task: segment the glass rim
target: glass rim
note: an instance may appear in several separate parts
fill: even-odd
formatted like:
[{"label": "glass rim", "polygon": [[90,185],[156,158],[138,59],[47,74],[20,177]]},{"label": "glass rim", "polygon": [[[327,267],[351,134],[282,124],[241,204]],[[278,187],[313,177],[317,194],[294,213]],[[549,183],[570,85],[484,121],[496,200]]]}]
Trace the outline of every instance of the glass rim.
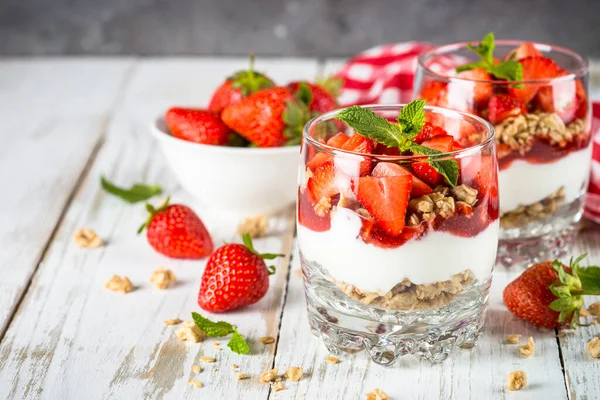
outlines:
[{"label": "glass rim", "polygon": [[[332,120],[335,115],[348,107],[339,108],[322,114],[313,118],[306,123],[302,132],[302,136],[310,145],[335,155],[346,154],[354,156],[366,157],[384,161],[401,161],[422,160],[425,156],[436,159],[457,158],[479,154],[490,145],[495,143],[495,131],[493,125],[481,117],[461,111],[441,107],[425,105],[425,111],[430,111],[440,115],[452,116],[456,118],[469,120],[473,123],[482,126],[483,130],[488,132],[488,136],[478,144],[458,150],[432,155],[386,155],[368,154],[347,150],[343,150],[318,141],[310,133],[311,129],[318,124]],[[391,104],[367,104],[358,106],[374,111],[398,111],[407,105],[404,103],[393,103]]]},{"label": "glass rim", "polygon": [[426,60],[436,55],[448,55],[460,49],[466,48],[466,44],[477,45],[480,41],[466,41],[447,44],[435,47],[420,54],[418,58],[418,65],[423,69],[425,73],[447,82],[482,82],[491,83],[495,85],[508,85],[524,83],[547,83],[557,81],[565,81],[580,78],[586,75],[589,70],[589,65],[588,60],[576,52],[567,48],[552,44],[542,42],[519,40],[495,40],[496,47],[509,45],[514,47],[527,43],[531,43],[537,48],[542,48],[546,51],[554,50],[566,55],[576,60],[579,64],[576,71],[563,76],[550,78],[508,81],[504,80],[484,80],[463,78],[455,76],[444,75],[434,71],[425,64]]}]

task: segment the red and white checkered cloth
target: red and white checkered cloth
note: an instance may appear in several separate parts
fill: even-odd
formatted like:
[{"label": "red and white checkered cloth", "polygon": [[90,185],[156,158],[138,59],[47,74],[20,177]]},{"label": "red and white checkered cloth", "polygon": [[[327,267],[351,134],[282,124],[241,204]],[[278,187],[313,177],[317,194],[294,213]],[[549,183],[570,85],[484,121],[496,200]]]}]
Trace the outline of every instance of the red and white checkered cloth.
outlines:
[{"label": "red and white checkered cloth", "polygon": [[[413,84],[418,62],[418,57],[421,53],[435,47],[431,44],[419,42],[401,42],[381,45],[364,51],[348,61],[335,75],[344,79],[344,84],[339,100],[342,105],[389,103],[406,103],[413,99]],[[595,137],[593,145],[593,158],[589,192],[586,203],[585,213],[587,217],[600,223],[600,103],[594,103],[594,113],[593,133]],[[459,64],[459,60],[448,57],[437,57],[430,66],[433,70],[446,71],[453,68]]]}]

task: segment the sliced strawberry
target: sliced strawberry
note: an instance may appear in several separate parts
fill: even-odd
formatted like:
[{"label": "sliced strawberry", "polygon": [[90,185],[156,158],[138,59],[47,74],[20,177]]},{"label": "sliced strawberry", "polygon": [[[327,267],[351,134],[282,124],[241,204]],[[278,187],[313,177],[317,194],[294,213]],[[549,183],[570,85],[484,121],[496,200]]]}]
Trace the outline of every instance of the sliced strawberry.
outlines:
[{"label": "sliced strawberry", "polygon": [[[536,100],[543,111],[551,113],[556,112],[566,124],[571,122],[578,117],[585,117],[587,109],[587,98],[585,90],[580,80],[565,79],[567,80],[558,80],[547,86],[540,88],[536,95]],[[565,70],[560,70],[556,76],[564,76],[570,73]]]},{"label": "sliced strawberry", "polygon": [[405,226],[405,217],[411,190],[411,184],[412,178],[407,175],[403,176],[375,177],[367,177],[355,178],[353,181],[353,187],[358,201],[378,223],[385,232],[392,236],[397,236],[401,234]]},{"label": "sliced strawberry", "polygon": [[299,188],[298,199],[298,207],[297,211],[299,224],[304,226],[309,229],[314,231],[321,232],[329,230],[331,225],[331,220],[329,214],[318,215],[315,211],[310,195],[308,191],[301,192]]},{"label": "sliced strawberry", "polygon": [[[461,72],[457,74],[457,77],[468,80],[479,81],[474,83],[472,90],[472,94],[473,104],[477,107],[486,104],[493,93],[493,88],[490,83],[482,82],[480,81],[491,81],[492,79],[491,75],[481,68],[477,68],[470,70]],[[462,92],[464,92],[463,88]]]},{"label": "sliced strawberry", "polygon": [[427,105],[436,105],[446,97],[446,91],[447,83],[435,80],[431,80],[425,84],[421,91],[419,98],[427,100]]},{"label": "sliced strawberry", "polygon": [[442,135],[449,135],[441,126],[435,125],[430,122],[426,122],[423,127],[421,131],[414,139],[415,142],[420,144],[429,139],[435,136]]},{"label": "sliced strawberry", "polygon": [[404,176],[411,176],[412,178],[411,198],[419,197],[431,193],[432,189],[424,182],[412,173],[406,168],[397,164],[386,162],[380,162],[373,170],[371,174],[375,177]]},{"label": "sliced strawberry", "polygon": [[438,150],[442,152],[451,152],[454,141],[454,138],[447,134],[440,134],[442,135],[437,135],[429,139],[422,142],[422,145],[430,148]]},{"label": "sliced strawberry", "polygon": [[308,179],[307,186],[313,205],[319,203],[325,205],[328,203],[332,196],[338,193],[335,182],[335,172],[333,160],[329,160],[321,164],[313,171],[313,175]]},{"label": "sliced strawberry", "polygon": [[323,153],[318,153],[305,165],[313,171],[317,169],[320,165],[326,162],[331,161],[333,160],[333,156],[329,154]]},{"label": "sliced strawberry", "polygon": [[[552,78],[558,76],[560,69],[558,65],[552,60],[548,58],[537,56],[539,57],[528,57],[519,61],[523,67],[523,80],[536,80]],[[509,93],[518,99],[521,103],[526,105],[533,99],[540,88],[544,86],[543,84],[535,83],[524,83],[521,88],[513,87],[508,88]]]},{"label": "sliced strawberry", "polygon": [[399,148],[395,147],[388,147],[385,145],[380,143],[376,143],[374,146],[373,154],[384,155],[398,156],[400,153]]},{"label": "sliced strawberry", "polygon": [[[373,142],[369,139],[362,136],[358,134],[354,134],[344,144],[341,148],[343,150],[351,151],[359,153],[368,154],[372,154],[373,150]],[[366,160],[360,162],[360,175],[362,176],[366,175],[370,172],[371,166],[371,161],[368,159],[364,159]]]},{"label": "sliced strawberry", "polygon": [[517,61],[529,57],[541,57],[544,55],[540,51],[536,49],[533,43],[523,43],[505,56],[504,60],[508,60],[512,59]]},{"label": "sliced strawberry", "polygon": [[340,149],[344,146],[343,145],[351,138],[349,136],[341,132],[339,132],[334,136],[327,140],[327,145]]},{"label": "sliced strawberry", "polygon": [[527,110],[525,105],[521,103],[518,99],[508,94],[496,94],[491,97],[488,106],[488,118],[489,122],[495,125],[507,118],[513,116],[524,114]]},{"label": "sliced strawberry", "polygon": [[426,162],[419,162],[417,163],[413,163],[412,167],[415,175],[428,184],[433,187],[434,187],[441,183],[443,179],[442,175],[437,172],[433,167]]}]

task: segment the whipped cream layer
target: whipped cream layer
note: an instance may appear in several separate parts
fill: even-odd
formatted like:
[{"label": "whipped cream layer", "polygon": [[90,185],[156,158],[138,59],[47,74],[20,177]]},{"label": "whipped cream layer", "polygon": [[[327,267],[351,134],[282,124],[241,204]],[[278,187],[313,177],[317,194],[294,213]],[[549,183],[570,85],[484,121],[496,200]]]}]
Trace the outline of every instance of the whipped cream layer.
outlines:
[{"label": "whipped cream layer", "polygon": [[407,277],[415,285],[446,281],[456,274],[469,269],[473,272],[477,280],[484,281],[490,277],[495,261],[498,241],[499,221],[495,221],[475,237],[465,237],[455,236],[449,233],[430,230],[421,239],[413,239],[396,248],[383,248],[364,243],[360,235],[361,224],[360,217],[349,209],[339,208],[331,215],[331,228],[324,232],[314,232],[298,223],[298,241],[301,252],[307,260],[316,262],[326,269],[335,280],[353,285],[365,292],[377,292],[382,296]]},{"label": "whipped cream layer", "polygon": [[500,171],[499,176],[500,213],[504,213],[515,210],[520,205],[530,205],[544,199],[564,187],[565,195],[565,203],[570,203],[579,197],[585,189],[590,170],[592,145],[584,149],[572,153],[551,163],[530,163],[525,160],[516,160],[506,169]]}]

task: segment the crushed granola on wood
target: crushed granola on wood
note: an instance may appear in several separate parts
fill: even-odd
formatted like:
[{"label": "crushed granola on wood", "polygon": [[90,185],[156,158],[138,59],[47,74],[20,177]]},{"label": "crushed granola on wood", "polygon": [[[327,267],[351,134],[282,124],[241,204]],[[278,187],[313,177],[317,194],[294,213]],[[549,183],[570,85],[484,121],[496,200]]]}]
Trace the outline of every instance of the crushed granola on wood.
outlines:
[{"label": "crushed granola on wood", "polygon": [[180,323],[183,321],[178,318],[174,318],[176,319],[169,319],[164,321],[164,324],[169,326],[181,324]]},{"label": "crushed granola on wood", "polygon": [[332,355],[330,355],[326,357],[325,361],[329,364],[336,364],[340,363],[340,359]]},{"label": "crushed granola on wood", "polygon": [[599,358],[600,360],[600,337],[595,337],[588,342],[586,346],[589,355],[594,358]]},{"label": "crushed granola on wood", "polygon": [[274,392],[278,392],[286,389],[286,387],[282,382],[278,382],[274,384],[273,387],[272,386]]},{"label": "crushed granola on wood", "polygon": [[189,381],[188,379],[188,384],[189,384],[197,388],[202,388],[203,386],[203,385],[200,381],[191,379]]},{"label": "crushed granola on wood", "polygon": [[196,374],[201,373],[203,370],[201,366],[197,365],[193,365],[192,368],[192,372]]},{"label": "crushed granola on wood", "polygon": [[112,291],[116,292],[127,293],[131,292],[133,290],[133,286],[131,282],[128,277],[121,277],[115,274],[110,280],[105,283],[105,288]]},{"label": "crushed granola on wood", "polygon": [[172,270],[168,269],[164,269],[164,267],[160,267],[160,268],[156,270],[151,274],[150,281],[154,284],[157,289],[163,290],[176,281],[176,277]]},{"label": "crushed granola on wood", "polygon": [[249,379],[250,377],[250,375],[249,374],[239,373],[236,375],[236,379],[239,380]]},{"label": "crushed granola on wood", "polygon": [[532,337],[529,337],[526,345],[518,346],[520,354],[526,357],[529,357],[533,355],[535,350],[535,345],[534,341]]},{"label": "crushed granola on wood", "polygon": [[261,383],[266,383],[275,381],[278,376],[278,370],[279,369],[275,368],[274,369],[261,373],[259,378]]},{"label": "crushed granola on wood", "polygon": [[522,335],[518,334],[512,334],[514,335],[509,335],[506,340],[508,344],[518,344],[520,339]]},{"label": "crushed granola on wood", "polygon": [[287,378],[293,382],[297,382],[302,378],[303,374],[303,370],[299,367],[292,366],[288,368],[288,369],[285,373],[286,378]]},{"label": "crushed granola on wood", "polygon": [[83,248],[97,248],[103,245],[103,241],[92,229],[84,228],[76,231],[73,236],[75,241],[77,245]]},{"label": "crushed granola on wood", "polygon": [[217,360],[213,357],[208,356],[204,356],[200,358],[201,363],[202,362],[209,363],[213,363]]},{"label": "crushed granola on wood", "polygon": [[371,392],[367,393],[367,400],[390,400],[390,399],[389,395],[382,390],[378,388],[376,388]]},{"label": "crushed granola on wood", "polygon": [[195,343],[205,340],[207,336],[194,322],[190,321],[184,321],[181,327],[176,329],[174,332],[179,339],[183,341],[187,341]]},{"label": "crushed granola on wood", "polygon": [[587,310],[593,315],[596,316],[600,317],[600,301],[598,301],[588,306]]},{"label": "crushed granola on wood", "polygon": [[527,377],[524,371],[520,370],[516,370],[509,373],[507,377],[507,386],[509,390],[513,391],[517,391],[523,389],[527,384]]},{"label": "crushed granola on wood", "polygon": [[247,233],[253,238],[258,238],[264,236],[267,230],[269,223],[268,218],[262,215],[246,218],[239,224],[238,229],[238,233],[242,235],[242,234]]},{"label": "crushed granola on wood", "polygon": [[259,338],[259,342],[264,345],[271,344],[275,342],[275,338],[271,336],[264,336]]}]

